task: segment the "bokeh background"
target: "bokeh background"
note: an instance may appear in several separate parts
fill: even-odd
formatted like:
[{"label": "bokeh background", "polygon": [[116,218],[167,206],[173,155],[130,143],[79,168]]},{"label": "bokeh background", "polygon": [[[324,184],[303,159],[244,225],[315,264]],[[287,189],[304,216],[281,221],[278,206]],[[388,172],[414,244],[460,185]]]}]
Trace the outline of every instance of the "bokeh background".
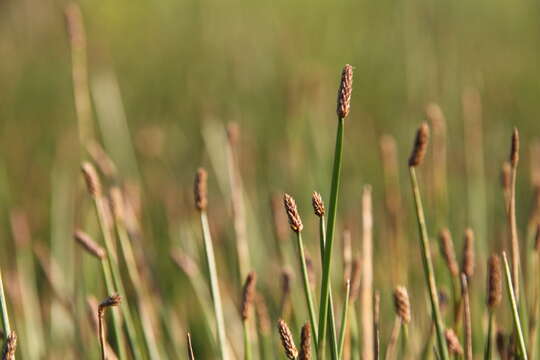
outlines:
[{"label": "bokeh background", "polygon": [[[456,234],[456,248],[460,248],[463,228],[473,226],[481,248],[501,249],[505,235],[503,198],[498,179],[502,162],[507,158],[512,127],[519,127],[522,140],[522,166],[518,182],[518,223],[525,230],[533,195],[529,165],[535,162],[527,150],[539,134],[540,58],[540,2],[529,0],[453,1],[427,0],[397,1],[305,1],[186,0],[178,1],[80,1],[87,41],[88,88],[91,100],[91,123],[96,139],[118,167],[123,184],[134,184],[142,199],[140,247],[147,257],[148,272],[179,332],[194,327],[196,345],[209,340],[200,331],[189,284],[169,258],[170,249],[178,247],[194,252],[200,239],[192,203],[193,174],[200,165],[210,172],[210,215],[229,309],[233,309],[238,290],[226,152],[226,125],[235,122],[239,127],[238,161],[246,195],[249,242],[255,270],[264,274],[259,281],[269,294],[279,286],[270,203],[271,194],[287,191],[296,197],[309,234],[308,246],[315,258],[317,248],[315,219],[311,218],[310,199],[313,189],[328,197],[335,130],[335,101],[341,67],[348,62],[355,69],[351,116],[347,121],[342,197],[338,227],[352,230],[354,249],[359,249],[362,186],[372,185],[375,219],[375,286],[381,291],[383,303],[389,310],[395,279],[376,268],[399,258],[414,264],[419,262],[405,162],[418,124],[426,119],[425,108],[431,101],[439,104],[446,116],[448,161],[448,207],[442,210],[429,198],[431,169],[424,169],[430,233],[435,234],[439,225],[449,225]],[[96,264],[83,257],[72,241],[72,231],[78,227],[97,232],[79,171],[80,161],[89,157],[80,145],[72,75],[72,56],[64,13],[66,1],[0,0],[0,221],[1,265],[9,281],[21,282],[10,216],[16,208],[27,216],[33,248],[44,246],[58,267],[55,275],[60,291],[76,299],[78,312],[84,312],[84,292],[105,297]],[[396,254],[386,236],[385,191],[379,141],[383,133],[396,137],[411,255]],[[77,342],[80,327],[58,303],[43,267],[32,265],[48,351],[40,356],[74,355],[87,347]],[[18,311],[23,305],[14,284],[8,294],[20,334],[23,358],[39,358],[24,346],[31,327]],[[471,97],[481,102],[481,113],[468,126],[466,104]],[[170,354],[183,349],[183,338],[171,342]],[[478,288],[484,290],[483,263],[479,263]],[[420,290],[421,268],[410,270]],[[232,310],[228,316],[234,330],[239,324]],[[422,292],[414,296],[425,313]],[[391,311],[385,318],[391,324]]]}]

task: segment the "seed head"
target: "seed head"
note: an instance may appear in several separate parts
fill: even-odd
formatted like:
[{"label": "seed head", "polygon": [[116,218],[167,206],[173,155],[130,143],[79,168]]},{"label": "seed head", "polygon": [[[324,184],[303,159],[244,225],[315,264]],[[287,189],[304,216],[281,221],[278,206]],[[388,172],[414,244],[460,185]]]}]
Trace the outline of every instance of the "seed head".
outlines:
[{"label": "seed head", "polygon": [[297,233],[301,232],[303,228],[303,225],[297,209],[296,201],[288,194],[284,194],[284,204],[285,210],[287,214],[290,226],[293,231]]},{"label": "seed head", "polygon": [[74,239],[89,253],[99,259],[103,259],[106,255],[105,250],[100,246],[92,240],[91,236],[80,230],[76,230],[74,233]]},{"label": "seed head", "polygon": [[116,294],[115,294],[108,297],[99,304],[99,310],[105,309],[105,308],[118,306],[121,302],[122,299],[120,295]]},{"label": "seed head", "polygon": [[10,360],[15,359],[15,355],[17,344],[17,336],[15,332],[16,331],[11,331],[6,340],[2,353],[2,360]]},{"label": "seed head", "polygon": [[453,355],[463,355],[463,349],[460,343],[458,338],[453,329],[446,329],[445,332],[445,336],[448,348],[448,351]]},{"label": "seed head", "polygon": [[500,304],[502,299],[502,279],[501,264],[499,256],[493,253],[488,260],[488,295],[487,304],[490,309],[494,308]]},{"label": "seed head", "polygon": [[312,205],[316,216],[320,217],[324,216],[325,212],[325,208],[324,203],[321,196],[319,192],[313,192],[312,197]]},{"label": "seed head", "polygon": [[247,277],[244,285],[242,298],[241,313],[242,320],[245,321],[249,318],[250,310],[253,304],[254,299],[256,291],[255,289],[256,281],[256,272],[250,272]]},{"label": "seed head", "polygon": [[453,242],[450,231],[446,228],[443,228],[439,234],[440,245],[444,259],[450,272],[452,276],[457,277],[459,274],[459,268],[456,260]]},{"label": "seed head", "polygon": [[88,162],[84,162],[81,167],[81,169],[89,194],[94,197],[101,195],[101,184],[99,178],[95,169],[93,165]]},{"label": "seed head", "polygon": [[411,154],[409,158],[409,162],[408,163],[410,167],[415,167],[421,164],[426,154],[429,141],[429,127],[427,123],[423,122],[420,126],[417,131],[413,149]]},{"label": "seed head", "polygon": [[294,343],[294,340],[291,332],[284,320],[279,320],[278,324],[278,328],[281,341],[283,347],[286,355],[289,360],[295,360],[298,356],[298,351]]},{"label": "seed head", "polygon": [[298,360],[311,360],[311,337],[310,324],[308,323],[304,323],[306,324],[302,327],[301,336],[301,348]]},{"label": "seed head", "polygon": [[539,251],[540,249],[540,222],[536,227],[535,239],[535,243],[534,247],[535,251]]},{"label": "seed head", "polygon": [[517,166],[519,159],[519,150],[520,146],[519,133],[516,127],[513,130],[511,141],[510,162],[513,168],[517,167]]},{"label": "seed head", "polygon": [[342,71],[341,80],[338,92],[337,103],[337,114],[339,118],[345,118],[349,115],[350,109],[350,104],[352,91],[353,75],[353,70],[352,66],[347,64]]},{"label": "seed head", "polygon": [[203,168],[198,168],[195,178],[194,187],[195,205],[198,211],[202,211],[206,210],[207,206],[207,171]]},{"label": "seed head", "polygon": [[474,274],[475,262],[474,239],[474,232],[469,228],[465,230],[465,235],[463,253],[462,271],[467,277],[469,281]]},{"label": "seed head", "polygon": [[394,302],[395,310],[397,314],[401,319],[402,323],[407,324],[411,321],[411,315],[409,298],[407,290],[404,286],[398,286],[394,291]]}]

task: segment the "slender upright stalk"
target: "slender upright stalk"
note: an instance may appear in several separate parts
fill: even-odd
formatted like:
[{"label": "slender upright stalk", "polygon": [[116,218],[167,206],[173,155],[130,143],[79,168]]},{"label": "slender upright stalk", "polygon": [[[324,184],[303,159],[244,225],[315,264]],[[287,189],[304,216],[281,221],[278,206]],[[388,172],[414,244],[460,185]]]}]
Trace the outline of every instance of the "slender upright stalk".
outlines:
[{"label": "slender upright stalk", "polygon": [[524,360],[528,360],[527,350],[521,324],[515,292],[514,286],[512,282],[512,276],[506,253],[502,252],[504,262],[508,294],[512,309],[512,314],[514,325],[518,338],[518,342],[521,358]]},{"label": "slender upright stalk", "polygon": [[[344,121],[350,110],[350,101],[352,89],[352,66],[346,65],[343,70],[340,88],[338,94],[338,105],[337,109],[338,121],[332,176],[332,180],[330,194],[330,203],[326,236],[326,242],[324,254],[324,261],[321,290],[321,295],[319,319],[319,338],[318,347],[320,350],[324,343],[327,330],[327,323],[329,308],[331,263],[337,211],[338,199],[341,177],[341,173],[343,149],[344,127]],[[324,353],[319,351],[317,355],[319,360],[324,358]]]},{"label": "slender upright stalk", "polygon": [[341,328],[339,334],[339,345],[338,358],[339,360],[343,359],[343,351],[348,320],[348,315],[350,295],[350,280],[347,280],[346,287],[345,301],[343,307],[341,320]]},{"label": "slender upright stalk", "polygon": [[491,360],[492,358],[493,350],[493,346],[494,324],[494,320],[495,316],[493,311],[491,309],[489,312],[488,327],[488,331],[487,335],[486,346],[484,354],[484,360]]},{"label": "slender upright stalk", "polygon": [[372,207],[371,187],[367,185],[363,188],[362,199],[362,262],[361,302],[362,332],[363,345],[362,349],[363,359],[372,359],[376,356],[373,351],[373,345],[376,340],[374,333],[373,300],[373,223]]},{"label": "slender upright stalk", "polygon": [[511,170],[511,178],[510,195],[508,207],[508,216],[509,228],[511,243],[511,255],[512,261],[511,265],[512,273],[512,282],[514,285],[514,289],[517,303],[519,303],[520,291],[520,284],[519,280],[520,266],[519,242],[517,230],[516,215],[516,185],[517,167],[519,160],[519,135],[518,130],[514,128],[512,136],[510,158]]},{"label": "slender upright stalk", "polygon": [[397,316],[396,316],[391,334],[391,335],[387,348],[385,356],[385,360],[390,360],[395,359],[395,357],[396,349],[399,338],[399,336],[402,325],[401,319]]},{"label": "slender upright stalk", "polygon": [[194,352],[193,349],[192,345],[191,336],[189,332],[187,334],[187,344],[188,360],[195,360]]},{"label": "slender upright stalk", "polygon": [[461,275],[461,284],[462,296],[464,312],[463,311],[464,318],[465,340],[464,344],[465,346],[465,360],[472,360],[473,356],[472,341],[472,325],[470,307],[470,303],[468,287],[467,277],[463,272]]},{"label": "slender upright stalk", "polygon": [[243,289],[242,297],[241,310],[241,316],[243,325],[244,347],[244,360],[251,360],[252,358],[251,342],[249,321],[252,312],[251,309],[255,300],[255,292],[256,276],[255,272],[250,272],[247,276]]},{"label": "slender upright stalk", "polygon": [[227,352],[225,326],[221,298],[219,291],[218,278],[212,241],[206,211],[200,211],[200,218],[203,235],[204,249],[208,269],[211,291],[214,307],[215,317],[217,328],[217,332],[221,359],[226,360],[229,358]]},{"label": "slender upright stalk", "polygon": [[409,161],[409,171],[417,218],[419,233],[419,237],[425,277],[428,286],[433,320],[435,324],[438,349],[440,355],[443,360],[449,360],[448,351],[444,335],[444,326],[442,317],[440,312],[438,294],[433,266],[431,258],[431,251],[430,244],[420,192],[415,170],[415,167],[421,164],[427,150],[427,145],[429,137],[429,127],[424,122],[419,129],[416,136],[415,145]]}]

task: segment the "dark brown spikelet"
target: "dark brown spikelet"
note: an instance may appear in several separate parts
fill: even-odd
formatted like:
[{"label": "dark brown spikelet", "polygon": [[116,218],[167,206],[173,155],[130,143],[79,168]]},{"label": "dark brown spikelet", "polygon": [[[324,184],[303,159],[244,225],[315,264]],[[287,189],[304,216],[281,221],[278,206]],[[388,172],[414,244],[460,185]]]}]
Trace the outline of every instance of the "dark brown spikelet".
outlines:
[{"label": "dark brown spikelet", "polygon": [[453,329],[446,329],[445,332],[445,336],[448,349],[449,353],[453,355],[463,355],[463,349],[460,343],[458,338]]},{"label": "dark brown spikelet", "polygon": [[462,272],[466,275],[469,280],[474,275],[475,262],[474,237],[474,233],[472,229],[468,228],[465,232],[465,236],[464,243],[463,253]]},{"label": "dark brown spikelet", "polygon": [[517,165],[519,161],[519,152],[520,146],[519,133],[516,127],[515,129],[514,127],[511,140],[511,147],[510,156],[509,161],[510,159],[510,163],[514,168],[518,166]]},{"label": "dark brown spikelet", "polygon": [[287,358],[291,360],[295,360],[298,356],[298,351],[294,343],[294,340],[291,332],[285,321],[280,319],[278,322],[278,328],[281,341],[283,347]]},{"label": "dark brown spikelet", "polygon": [[415,167],[421,164],[426,154],[429,141],[429,127],[427,123],[423,122],[420,126],[417,131],[413,149],[411,154],[409,158],[409,162],[408,163],[410,167]]},{"label": "dark brown spikelet", "polygon": [[195,360],[195,358],[192,345],[191,336],[189,332],[187,334],[187,343],[188,359],[191,360]]},{"label": "dark brown spikelet", "polygon": [[352,90],[353,76],[353,69],[351,65],[348,64],[344,66],[342,71],[341,80],[338,92],[337,103],[337,114],[339,118],[345,118],[349,115]]},{"label": "dark brown spikelet", "polygon": [[250,272],[247,276],[244,286],[243,291],[241,309],[241,316],[243,321],[247,321],[249,317],[251,306],[252,308],[256,290],[255,291],[256,279],[256,272]]},{"label": "dark brown spikelet", "polygon": [[315,215],[319,217],[320,217],[324,216],[325,212],[325,208],[324,203],[321,196],[319,192],[313,192],[312,197],[312,203]]},{"label": "dark brown spikelet", "polygon": [[103,259],[106,255],[105,250],[100,246],[96,243],[94,241],[90,236],[84,232],[80,230],[76,230],[74,233],[74,239],[89,253],[99,259]]},{"label": "dark brown spikelet", "polygon": [[452,276],[457,277],[459,274],[459,269],[455,254],[454,246],[450,231],[446,228],[443,228],[439,234],[440,246],[442,253],[443,257],[450,272]]},{"label": "dark brown spikelet", "polygon": [[122,299],[120,295],[116,294],[115,294],[108,297],[99,304],[98,311],[102,311],[107,308],[110,307],[118,306],[121,302]]},{"label": "dark brown spikelet", "polygon": [[194,185],[194,189],[195,205],[197,210],[202,211],[206,210],[208,201],[207,198],[207,178],[208,176],[206,170],[203,168],[199,168],[196,173]]},{"label": "dark brown spikelet", "polygon": [[311,334],[310,325],[311,324],[307,323],[302,327],[301,334],[301,346],[300,353],[298,359],[299,360],[311,360],[312,356],[311,355]]},{"label": "dark brown spikelet", "polygon": [[290,226],[293,231],[297,233],[301,232],[303,228],[303,225],[297,209],[296,201],[288,194],[284,194],[284,198],[283,198],[285,210],[287,214]]},{"label": "dark brown spikelet", "polygon": [[488,307],[492,310],[501,303],[502,297],[502,281],[501,262],[499,256],[493,253],[488,260],[488,296],[487,303]]},{"label": "dark brown spikelet", "polygon": [[5,342],[2,354],[2,360],[10,360],[15,359],[15,355],[17,344],[17,336],[15,332],[16,331],[11,331]]},{"label": "dark brown spikelet", "polygon": [[81,169],[89,194],[94,197],[101,195],[101,184],[99,178],[95,169],[93,165],[88,162],[84,162],[81,167]]},{"label": "dark brown spikelet", "polygon": [[395,310],[397,314],[401,319],[402,323],[407,324],[411,321],[411,316],[410,303],[408,294],[407,289],[403,286],[398,286],[394,291],[394,302]]}]

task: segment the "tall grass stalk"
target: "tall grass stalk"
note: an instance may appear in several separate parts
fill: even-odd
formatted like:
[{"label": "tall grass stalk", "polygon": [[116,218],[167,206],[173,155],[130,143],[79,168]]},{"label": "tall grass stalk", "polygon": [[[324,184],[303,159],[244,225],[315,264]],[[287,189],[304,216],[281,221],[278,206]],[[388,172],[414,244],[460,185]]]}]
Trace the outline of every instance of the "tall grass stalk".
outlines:
[{"label": "tall grass stalk", "polygon": [[346,287],[345,297],[345,301],[343,307],[341,321],[341,328],[339,334],[339,344],[338,359],[343,359],[343,352],[345,340],[345,336],[348,322],[349,304],[350,296],[350,280],[347,280]]},{"label": "tall grass stalk", "polygon": [[516,296],[514,286],[512,282],[512,276],[506,253],[507,252],[502,252],[505,270],[508,294],[509,302],[510,300],[512,311],[512,316],[515,329],[518,339],[518,343],[521,359],[526,360],[528,359],[527,350],[525,339],[523,334]]},{"label": "tall grass stalk", "polygon": [[326,242],[324,254],[324,262],[322,278],[319,320],[319,339],[318,346],[319,350],[317,354],[318,359],[324,359],[324,352],[320,351],[325,343],[325,338],[327,330],[327,322],[329,309],[330,287],[330,281],[333,245],[335,229],[339,190],[341,179],[342,157],[343,153],[344,121],[350,110],[350,98],[352,90],[352,66],[346,65],[343,70],[342,75],[342,79],[338,96],[338,110],[337,108],[338,122],[332,176],[332,180],[330,194],[330,202],[328,220],[328,224],[326,234]]},{"label": "tall grass stalk", "polygon": [[520,262],[519,243],[516,219],[516,189],[517,167],[519,160],[519,135],[518,130],[514,128],[511,141],[510,161],[511,167],[511,181],[509,202],[507,211],[511,244],[511,257],[512,261],[511,265],[512,273],[512,282],[514,285],[515,297],[518,304],[519,304],[520,292]]},{"label": "tall grass stalk", "polygon": [[472,326],[470,304],[469,291],[467,277],[463,272],[461,275],[461,286],[463,306],[464,325],[464,329],[465,343],[464,341],[465,349],[465,360],[473,360],[472,335]]},{"label": "tall grass stalk", "polygon": [[373,345],[376,340],[374,336],[373,297],[373,225],[372,202],[371,188],[369,185],[365,185],[362,194],[362,270],[361,297],[362,337],[362,353],[364,359],[372,359],[376,356],[373,351]]},{"label": "tall grass stalk", "polygon": [[417,133],[414,149],[409,160],[409,171],[413,196],[414,200],[419,232],[420,247],[426,281],[428,286],[432,315],[436,330],[437,346],[440,355],[443,360],[449,360],[448,351],[444,335],[444,326],[442,317],[440,312],[438,294],[436,282],[431,256],[430,240],[428,235],[423,206],[415,169],[422,161],[427,150],[427,145],[429,137],[429,129],[426,123],[422,124]]}]

